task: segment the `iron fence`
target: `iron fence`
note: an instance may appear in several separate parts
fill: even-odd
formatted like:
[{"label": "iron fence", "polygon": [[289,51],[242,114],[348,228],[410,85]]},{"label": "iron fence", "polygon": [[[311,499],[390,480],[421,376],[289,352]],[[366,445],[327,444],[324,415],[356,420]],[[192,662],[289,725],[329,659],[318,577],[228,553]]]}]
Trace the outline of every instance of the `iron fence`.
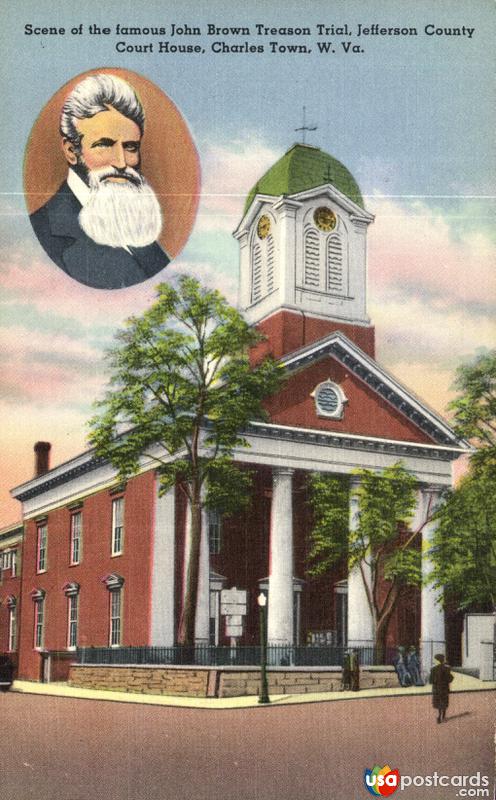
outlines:
[{"label": "iron fence", "polygon": [[[193,665],[216,666],[259,666],[261,661],[260,645],[249,646],[245,645],[235,647],[206,645],[185,646],[177,645],[169,647],[93,647],[77,648],[75,661],[82,665]],[[342,667],[347,648],[343,646],[308,646],[268,645],[267,650],[267,665],[272,666],[331,666]],[[391,649],[386,652],[386,657],[379,660],[376,648],[371,643],[352,647],[358,652],[359,661],[362,666],[371,666],[392,663],[396,651]]]}]

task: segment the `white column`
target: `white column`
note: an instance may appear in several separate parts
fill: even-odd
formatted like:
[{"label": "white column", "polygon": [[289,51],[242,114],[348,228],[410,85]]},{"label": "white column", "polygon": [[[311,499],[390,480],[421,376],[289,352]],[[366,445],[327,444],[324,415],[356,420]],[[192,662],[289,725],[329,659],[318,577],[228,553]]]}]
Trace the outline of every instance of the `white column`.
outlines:
[{"label": "white column", "polygon": [[156,505],[153,546],[153,555],[151,585],[151,612],[150,645],[155,646],[172,646],[174,642],[174,586],[175,564],[175,491],[174,487],[162,496],[158,496],[159,485],[157,480],[156,491]]},{"label": "white column", "polygon": [[[210,566],[209,559],[208,524],[207,514],[205,510],[202,511],[202,527],[200,547],[200,555],[198,585],[198,589],[195,624],[195,642],[198,644],[208,644],[209,640],[209,621],[210,617],[209,608],[210,604],[209,581]],[[186,516],[184,574],[184,587],[186,587],[186,579],[189,561],[191,536],[191,508],[189,502],[187,506]]]},{"label": "white column", "polygon": [[302,203],[286,198],[282,198],[275,203],[273,207],[278,217],[278,262],[277,266],[279,279],[279,304],[291,304],[295,303],[296,268],[295,256],[296,248],[296,213]]},{"label": "white column", "polygon": [[[348,647],[364,645],[374,642],[374,629],[373,620],[362,575],[362,570],[370,588],[371,584],[371,574],[370,565],[363,561],[361,565],[357,565],[348,573]],[[360,482],[352,479],[350,487],[350,494],[349,521],[350,531],[356,531],[359,524],[359,498],[356,491]]]},{"label": "white column", "polygon": [[291,645],[293,641],[293,528],[292,483],[293,470],[284,468],[273,470],[273,487],[271,511],[270,546],[270,566],[267,631],[269,644],[280,645]]},{"label": "white column", "polygon": [[432,666],[433,656],[437,653],[445,653],[445,630],[444,611],[439,601],[440,593],[434,590],[432,584],[426,583],[433,566],[429,552],[437,525],[436,521],[428,521],[439,505],[441,489],[437,487],[423,487],[418,494],[417,509],[412,525],[412,530],[418,530],[423,524],[422,533],[422,577],[423,583],[421,591],[421,629],[420,646],[423,672],[428,672]]}]

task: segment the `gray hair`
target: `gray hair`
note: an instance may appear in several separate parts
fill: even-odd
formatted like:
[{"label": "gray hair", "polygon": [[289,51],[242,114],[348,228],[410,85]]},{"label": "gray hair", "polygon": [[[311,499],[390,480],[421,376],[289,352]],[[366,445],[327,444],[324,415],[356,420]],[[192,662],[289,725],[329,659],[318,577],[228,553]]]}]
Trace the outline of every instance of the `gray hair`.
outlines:
[{"label": "gray hair", "polygon": [[98,113],[107,110],[109,105],[137,124],[143,134],[145,118],[143,108],[135,92],[130,85],[117,76],[100,73],[95,75],[90,75],[77,84],[65,101],[62,110],[60,120],[60,132],[63,137],[71,141],[78,149],[81,141],[81,135],[76,128],[75,120],[93,117]]}]

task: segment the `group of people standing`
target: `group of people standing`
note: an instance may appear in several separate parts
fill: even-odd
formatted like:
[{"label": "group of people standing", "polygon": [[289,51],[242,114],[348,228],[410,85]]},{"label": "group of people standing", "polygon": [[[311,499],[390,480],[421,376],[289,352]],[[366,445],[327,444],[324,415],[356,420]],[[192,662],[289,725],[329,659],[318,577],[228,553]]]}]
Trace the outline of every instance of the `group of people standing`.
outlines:
[{"label": "group of people standing", "polygon": [[393,662],[401,687],[412,686],[424,686],[424,681],[422,677],[420,660],[416,649],[413,645],[407,649],[404,647],[398,647],[397,655]]}]

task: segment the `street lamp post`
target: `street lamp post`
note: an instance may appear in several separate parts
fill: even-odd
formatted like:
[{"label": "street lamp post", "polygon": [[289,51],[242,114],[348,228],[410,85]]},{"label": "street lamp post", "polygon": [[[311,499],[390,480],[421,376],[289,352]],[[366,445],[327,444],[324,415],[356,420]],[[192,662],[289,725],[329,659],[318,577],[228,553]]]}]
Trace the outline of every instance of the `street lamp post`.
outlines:
[{"label": "street lamp post", "polygon": [[261,678],[259,698],[258,702],[262,704],[271,703],[268,692],[267,671],[267,638],[266,611],[267,597],[265,593],[261,592],[257,598],[257,602],[259,606],[260,618],[260,643],[261,665]]}]

